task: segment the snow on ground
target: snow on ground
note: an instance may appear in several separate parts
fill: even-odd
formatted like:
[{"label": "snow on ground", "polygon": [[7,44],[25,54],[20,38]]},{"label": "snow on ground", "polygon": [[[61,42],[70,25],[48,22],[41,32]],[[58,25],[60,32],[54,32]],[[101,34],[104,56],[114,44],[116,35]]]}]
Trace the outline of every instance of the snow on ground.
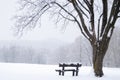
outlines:
[{"label": "snow on ground", "polygon": [[105,74],[102,78],[98,78],[94,76],[92,67],[90,67],[82,66],[79,70],[79,74],[80,75],[76,76],[73,77],[71,72],[67,72],[66,71],[65,76],[60,76],[59,77],[58,72],[54,72],[56,71],[54,70],[59,68],[58,65],[47,65],[31,64],[26,64],[10,63],[0,63],[0,80],[120,80],[120,68],[104,68],[104,74]]}]

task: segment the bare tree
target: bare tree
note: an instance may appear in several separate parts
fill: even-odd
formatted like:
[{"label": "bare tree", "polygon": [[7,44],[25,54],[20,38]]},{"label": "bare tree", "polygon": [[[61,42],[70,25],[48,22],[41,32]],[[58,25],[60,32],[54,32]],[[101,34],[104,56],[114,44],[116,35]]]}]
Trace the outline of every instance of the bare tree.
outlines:
[{"label": "bare tree", "polygon": [[113,33],[114,28],[118,18],[120,17],[119,12],[120,14],[120,0],[20,0],[21,8],[21,10],[24,12],[18,16],[17,17],[17,23],[16,21],[17,32],[22,32],[27,29],[34,28],[40,20],[41,16],[42,15],[46,12],[51,12],[55,15],[57,15],[56,21],[58,22],[62,20],[66,21],[70,21],[76,23],[78,26],[81,32],[84,36],[90,43],[92,47],[93,59],[93,66],[95,75],[101,77],[103,76],[103,72],[102,68],[103,64],[103,60],[109,45],[110,40]]}]

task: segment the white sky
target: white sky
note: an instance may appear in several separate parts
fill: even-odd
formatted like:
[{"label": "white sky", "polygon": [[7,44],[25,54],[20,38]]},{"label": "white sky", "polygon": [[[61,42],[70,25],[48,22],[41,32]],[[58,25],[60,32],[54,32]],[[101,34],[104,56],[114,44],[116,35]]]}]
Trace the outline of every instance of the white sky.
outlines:
[{"label": "white sky", "polygon": [[[48,24],[42,24],[41,28],[37,29],[35,29],[24,34],[20,39],[21,41],[21,39],[24,40],[42,40],[55,38],[61,40],[70,42],[75,40],[79,35],[80,34],[79,32],[79,28],[75,28],[75,25],[74,27],[72,26],[67,27],[66,31],[63,33],[64,32],[59,29],[55,27],[54,23],[51,23],[53,22],[49,20],[51,19],[46,19],[46,17],[43,21]],[[1,0],[0,3],[0,40],[19,40],[19,38],[14,36],[13,34],[13,30],[11,28],[12,24],[13,26],[12,21],[12,17],[15,13],[16,10],[17,12],[16,3],[17,5],[16,1],[18,0]]]}]

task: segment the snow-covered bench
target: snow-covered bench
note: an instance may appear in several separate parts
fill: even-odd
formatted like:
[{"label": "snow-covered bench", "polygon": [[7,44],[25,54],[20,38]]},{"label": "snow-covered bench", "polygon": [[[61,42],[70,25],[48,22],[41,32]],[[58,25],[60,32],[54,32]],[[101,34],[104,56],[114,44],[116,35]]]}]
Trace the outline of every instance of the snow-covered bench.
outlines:
[{"label": "snow-covered bench", "polygon": [[[55,71],[60,73],[58,74],[64,76],[64,73],[68,71],[71,71],[73,76],[75,76],[75,72],[77,77],[78,76],[79,68],[80,67],[83,65],[79,63],[75,64],[71,63],[73,64],[68,64],[62,63],[64,64],[59,64],[59,67],[62,67],[62,69],[58,69]],[[73,69],[68,68],[70,69],[67,68],[67,69],[64,67],[76,67]]]}]

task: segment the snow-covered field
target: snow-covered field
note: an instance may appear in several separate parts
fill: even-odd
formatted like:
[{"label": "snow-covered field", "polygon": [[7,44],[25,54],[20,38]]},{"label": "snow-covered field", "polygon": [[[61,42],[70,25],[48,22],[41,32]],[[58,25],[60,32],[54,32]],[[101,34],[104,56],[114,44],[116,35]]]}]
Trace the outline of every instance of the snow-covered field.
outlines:
[{"label": "snow-covered field", "polygon": [[67,72],[66,71],[65,76],[59,76],[57,72],[55,72],[55,69],[59,68],[58,65],[47,65],[31,64],[26,64],[10,63],[0,63],[0,80],[120,80],[120,68],[104,68],[104,74],[105,74],[102,78],[98,78],[94,76],[93,72],[92,67],[90,67],[82,66],[79,71],[79,75],[77,76],[75,76],[73,77],[71,72]]}]

